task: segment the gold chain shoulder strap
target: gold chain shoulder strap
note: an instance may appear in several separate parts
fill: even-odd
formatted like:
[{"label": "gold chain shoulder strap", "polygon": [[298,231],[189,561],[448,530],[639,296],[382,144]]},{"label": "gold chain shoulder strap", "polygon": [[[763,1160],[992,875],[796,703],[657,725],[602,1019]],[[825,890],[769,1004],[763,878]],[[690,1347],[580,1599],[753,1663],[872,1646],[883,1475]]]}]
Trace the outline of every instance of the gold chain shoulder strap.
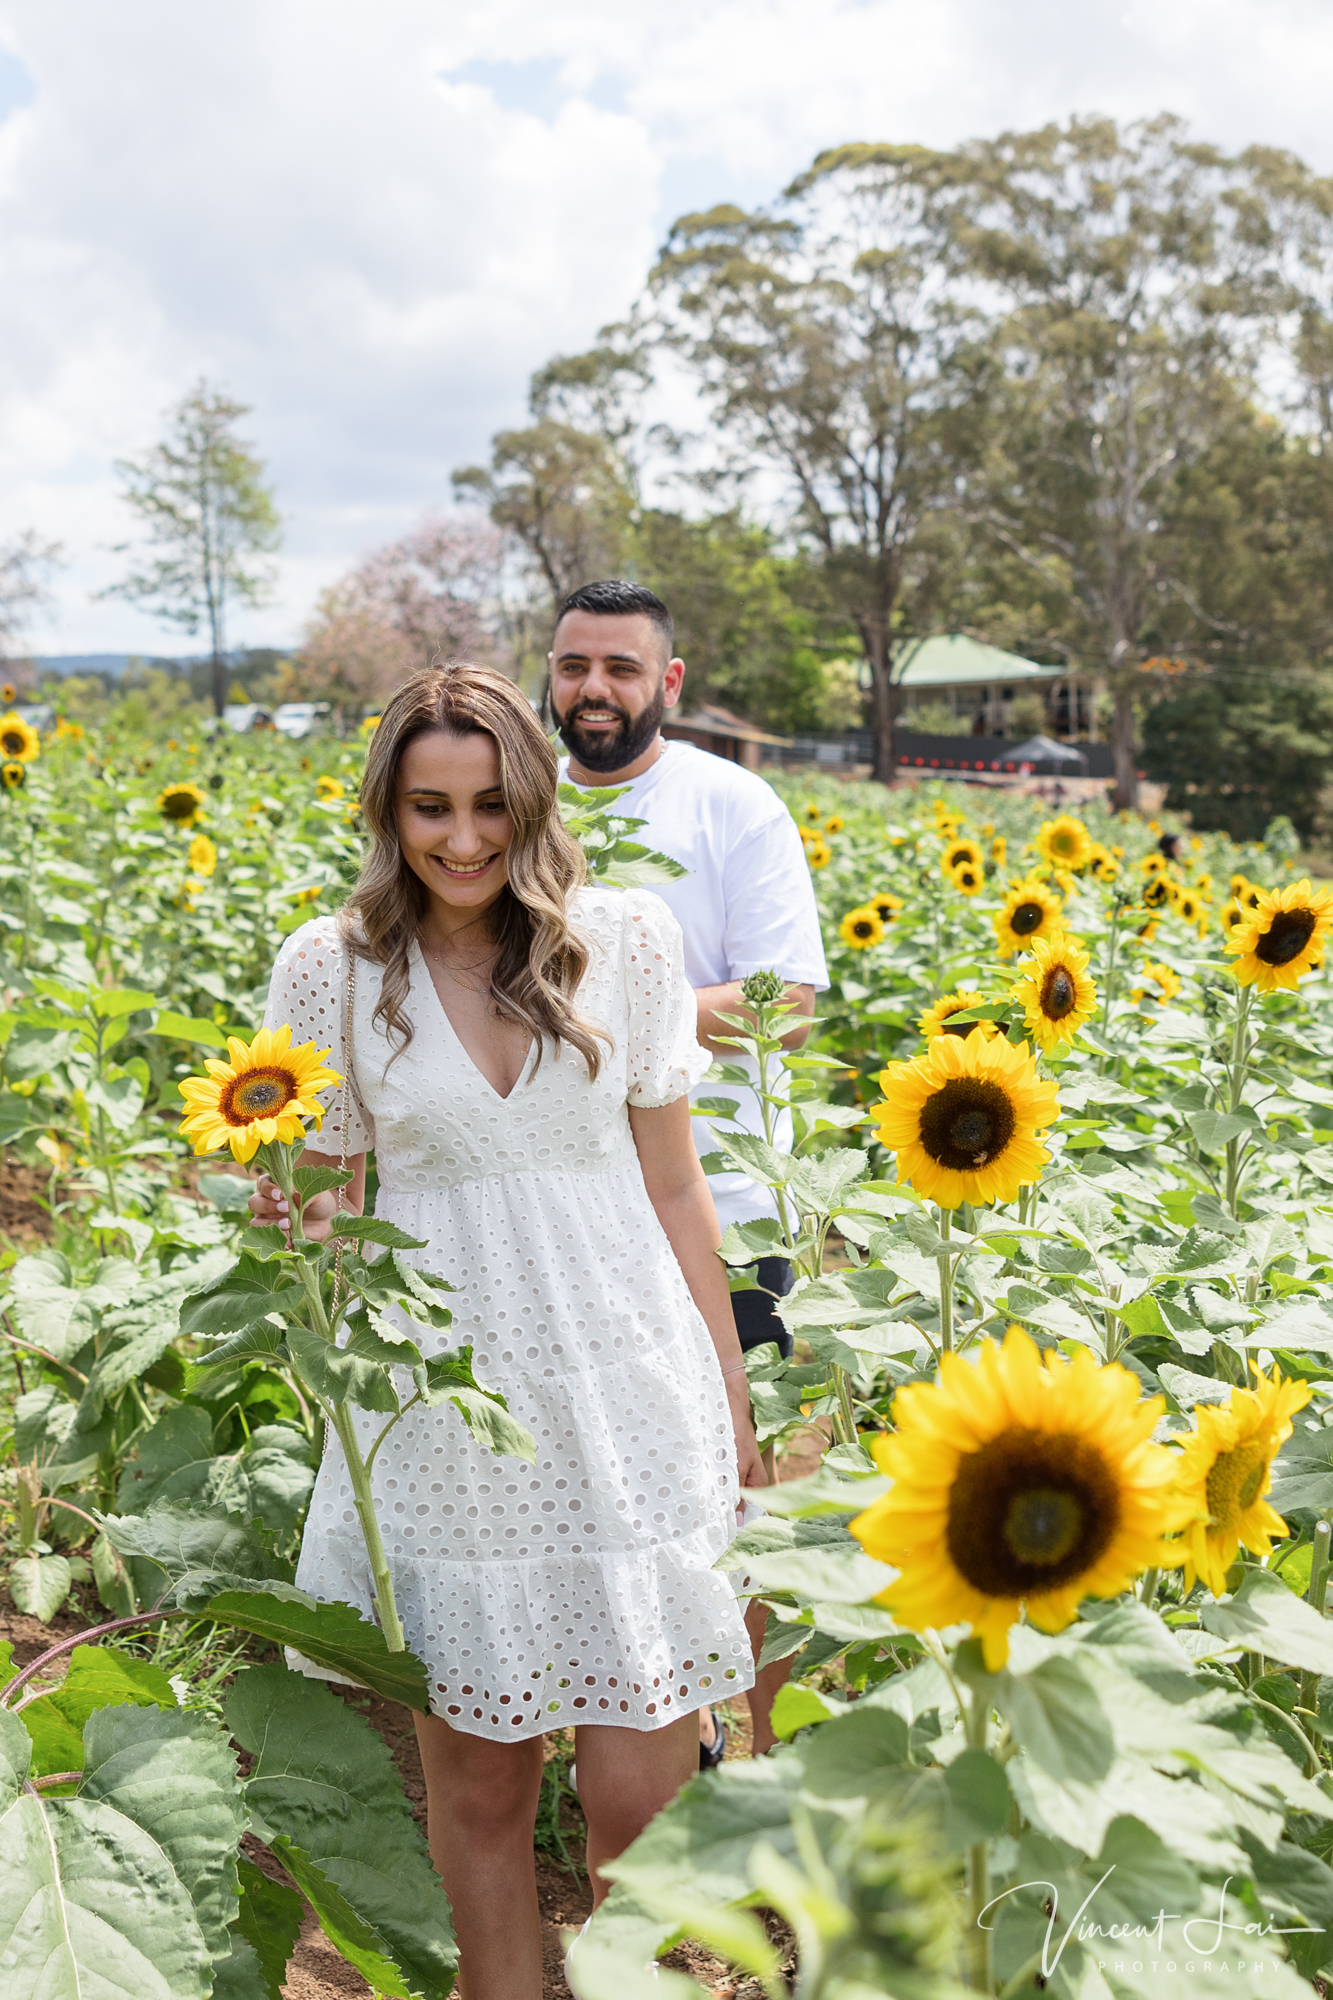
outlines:
[{"label": "gold chain shoulder strap", "polygon": [[[340,1093],[340,1171],[346,1173],[349,1147],[348,1139],[352,1086],[352,1035],[356,964],[356,955],[349,942],[346,946],[347,962],[343,1015],[343,1053],[344,1069]],[[335,1315],[342,1301],[342,1267],[346,1238],[339,1236],[335,1247],[333,1305]],[[340,1184],[337,1193],[337,1211],[342,1213],[346,1206],[346,1188]]]}]

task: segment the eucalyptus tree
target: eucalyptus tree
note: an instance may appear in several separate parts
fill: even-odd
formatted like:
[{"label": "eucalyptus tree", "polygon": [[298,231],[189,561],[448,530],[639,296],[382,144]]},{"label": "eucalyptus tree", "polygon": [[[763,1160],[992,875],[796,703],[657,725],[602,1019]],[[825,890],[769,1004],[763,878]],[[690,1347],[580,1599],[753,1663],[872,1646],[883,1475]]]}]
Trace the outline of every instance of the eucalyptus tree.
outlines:
[{"label": "eucalyptus tree", "polygon": [[1233,416],[1238,382],[1247,386],[1271,311],[1275,239],[1255,222],[1252,167],[1189,139],[1180,120],[1165,115],[1121,129],[1108,119],[1087,119],[967,144],[951,161],[950,212],[952,248],[996,321],[1005,366],[996,440],[971,489],[971,517],[1028,572],[1052,622],[1045,639],[1103,676],[1112,694],[1117,804],[1136,800],[1136,708],[1145,663],[1172,644],[1199,647],[1225,627],[1225,615],[1194,588],[1195,553],[1173,520],[1186,471],[1203,464]]},{"label": "eucalyptus tree", "polygon": [[895,637],[910,628],[914,593],[928,564],[925,546],[932,523],[958,505],[961,472],[974,460],[990,360],[973,314],[949,282],[949,207],[935,198],[948,181],[949,157],[911,146],[849,145],[821,154],[775,206],[749,211],[726,205],[675,222],[652,275],[661,332],[698,382],[717,428],[714,442],[721,459],[780,500],[789,530],[820,563],[832,612],[858,634],[871,673],[876,777],[889,784],[895,778],[894,728],[900,697],[895,680]]},{"label": "eucalyptus tree", "polygon": [[152,605],[160,617],[195,633],[204,624],[210,633],[213,706],[220,716],[227,700],[226,629],[228,610],[233,603],[262,604],[270,594],[273,569],[265,560],[280,544],[281,528],[271,489],[265,484],[263,464],[235,430],[250,409],[201,381],[169,414],[167,435],[140,457],[118,461],[115,467],[124,482],[123,498],[145,528],[150,552],[121,580],[102,593]]}]

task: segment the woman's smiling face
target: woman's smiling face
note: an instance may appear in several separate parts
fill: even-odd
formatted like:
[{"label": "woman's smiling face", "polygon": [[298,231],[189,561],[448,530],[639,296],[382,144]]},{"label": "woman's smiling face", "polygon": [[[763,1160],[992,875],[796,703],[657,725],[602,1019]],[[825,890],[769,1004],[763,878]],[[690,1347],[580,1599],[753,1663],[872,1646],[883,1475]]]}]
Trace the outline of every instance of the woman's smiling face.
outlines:
[{"label": "woman's smiling face", "polygon": [[414,737],[402,755],[398,773],[397,820],[400,845],[406,861],[434,898],[452,910],[480,913],[498,898],[507,881],[506,854],[513,837],[513,824],[501,790],[498,746],[491,735],[480,731],[459,735],[433,730]]}]

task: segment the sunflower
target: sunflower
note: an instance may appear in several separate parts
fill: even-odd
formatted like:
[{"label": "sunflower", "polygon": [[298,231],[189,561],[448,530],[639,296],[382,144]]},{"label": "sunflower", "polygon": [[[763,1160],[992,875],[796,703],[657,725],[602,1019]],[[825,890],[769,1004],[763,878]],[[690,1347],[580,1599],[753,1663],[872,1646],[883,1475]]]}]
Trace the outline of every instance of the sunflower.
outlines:
[{"label": "sunflower", "polygon": [[7,681],[0,688],[0,700],[5,704],[6,708],[11,707],[17,698],[17,689],[15,684]]},{"label": "sunflower", "polygon": [[217,849],[209,837],[199,833],[191,841],[188,852],[188,865],[197,876],[208,877],[214,873],[217,860]]},{"label": "sunflower", "polygon": [[842,831],[845,823],[842,816],[835,813],[827,818],[824,822],[824,832],[828,835],[836,835]]},{"label": "sunflower", "polygon": [[378,727],[382,717],[377,713],[364,718],[360,726],[360,733],[368,737]]},{"label": "sunflower", "polygon": [[802,810],[803,819],[810,827],[819,827],[822,823],[823,815],[822,810],[814,801],[807,801]]},{"label": "sunflower", "polygon": [[804,848],[809,842],[809,841],[818,837],[810,828],[803,824],[798,824],[798,832]]},{"label": "sunflower", "polygon": [[341,781],[328,774],[321,774],[316,781],[317,798],[324,801],[332,801],[340,799],[344,796],[345,788]]},{"label": "sunflower", "polygon": [[1038,938],[1031,949],[1035,964],[1028,976],[1011,987],[1011,997],[1023,1002],[1027,1027],[1035,1040],[1047,1051],[1068,1040],[1092,1017],[1097,1005],[1097,988],[1088,974],[1089,956],[1076,939],[1062,933],[1051,940]]},{"label": "sunflower", "polygon": [[56,721],[54,733],[57,739],[77,741],[84,737],[85,731],[79,723],[70,720],[63,716],[59,716]]},{"label": "sunflower", "polygon": [[24,785],[26,778],[26,766],[18,760],[7,759],[0,766],[0,779],[7,790],[17,790]]},{"label": "sunflower", "polygon": [[1230,933],[1236,926],[1244,920],[1245,916],[1240,904],[1234,896],[1224,904],[1220,913],[1220,921],[1224,934]]},{"label": "sunflower", "polygon": [[1136,936],[1145,944],[1149,944],[1154,940],[1159,928],[1159,921],[1155,919],[1146,924],[1136,932]]},{"label": "sunflower", "polygon": [[191,1139],[197,1155],[229,1146],[238,1163],[248,1163],[261,1143],[294,1141],[303,1134],[305,1118],[313,1118],[318,1130],[324,1110],[315,1092],[342,1081],[340,1074],[322,1066],[330,1051],[316,1052],[313,1040],[291,1050],[291,1026],[284,1025],[276,1030],[261,1029],[250,1046],[237,1037],[228,1037],[229,1063],[207,1058],[208,1077],[187,1077],[178,1086],[190,1109],[179,1130]]},{"label": "sunflower", "polygon": [[164,818],[176,825],[187,826],[195,824],[202,816],[206,801],[203,791],[193,783],[183,782],[168,786],[159,796],[157,802],[158,810]]},{"label": "sunflower", "polygon": [[891,892],[881,891],[868,898],[867,906],[875,911],[882,924],[886,926],[895,920],[898,913],[903,908],[903,900]]},{"label": "sunflower", "polygon": [[816,836],[806,843],[806,858],[811,869],[819,870],[827,866],[832,858],[832,850],[822,838]]},{"label": "sunflower", "polygon": [[1050,1155],[1035,1135],[1055,1120],[1059,1110],[1057,1085],[1039,1080],[1035,1060],[1026,1044],[1011,1045],[1005,1038],[937,1035],[915,1059],[890,1065],[878,1078],[886,1100],[872,1108],[880,1143],[897,1155],[897,1178],[947,1208],[1015,1199],[1021,1187],[1035,1182]]},{"label": "sunflower", "polygon": [[1237,893],[1237,899],[1241,904],[1242,908],[1253,914],[1258,912],[1266,892],[1256,884],[1246,881],[1243,886]]},{"label": "sunflower", "polygon": [[884,935],[884,924],[875,908],[871,904],[855,908],[844,917],[839,927],[839,934],[844,943],[856,950],[867,949],[881,942]]},{"label": "sunflower", "polygon": [[1142,986],[1132,989],[1131,999],[1136,1003],[1146,999],[1151,1003],[1173,999],[1179,992],[1181,984],[1179,976],[1168,966],[1145,959],[1140,966],[1140,977],[1153,981],[1159,990],[1154,993]]},{"label": "sunflower", "polygon": [[1037,877],[1029,876],[1010,890],[1005,903],[992,917],[1001,956],[1006,957],[1029,950],[1035,937],[1051,938],[1061,927],[1062,902]]},{"label": "sunflower", "polygon": [[1197,1429],[1185,1439],[1178,1458],[1177,1491],[1194,1504],[1195,1514],[1182,1539],[1186,1589],[1199,1577],[1217,1598],[1226,1590],[1226,1574],[1242,1545],[1260,1558],[1272,1554],[1272,1535],[1286,1535],[1286,1524],[1264,1498],[1271,1486],[1272,1462],[1292,1432],[1292,1416],[1310,1400],[1310,1386],[1302,1379],[1284,1379],[1275,1365],[1268,1376],[1252,1361],[1257,1383],[1254,1389],[1234,1388],[1226,1405],[1199,1405],[1195,1412]]},{"label": "sunflower", "polygon": [[1151,910],[1160,910],[1170,905],[1174,901],[1172,885],[1166,877],[1158,875],[1149,880],[1142,894],[1142,903]]},{"label": "sunflower", "polygon": [[1086,868],[1093,845],[1084,823],[1071,815],[1063,815],[1057,819],[1043,823],[1036,836],[1036,846],[1042,857],[1054,866],[1076,872]]},{"label": "sunflower", "polygon": [[1166,871],[1168,866],[1166,858],[1159,850],[1153,850],[1141,857],[1137,865],[1141,873],[1151,878],[1163,875]]},{"label": "sunflower", "polygon": [[1104,883],[1110,883],[1117,878],[1119,871],[1119,864],[1113,853],[1101,843],[1093,841],[1086,871],[1096,879]]},{"label": "sunflower", "polygon": [[961,991],[941,997],[918,1020],[919,1030],[928,1042],[944,1035],[966,1038],[976,1030],[981,1032],[983,1039],[992,1039],[998,1032],[998,1025],[993,1021],[961,1023],[951,1028],[948,1024],[952,1016],[986,1004],[986,996],[978,992]]},{"label": "sunflower", "polygon": [[1231,929],[1224,950],[1238,959],[1231,969],[1241,986],[1256,984],[1260,993],[1295,989],[1302,974],[1322,963],[1326,937],[1333,920],[1333,889],[1326,887],[1315,892],[1308,877],[1285,889],[1271,892],[1259,891],[1256,913]]},{"label": "sunflower", "polygon": [[1171,1557],[1163,1536],[1189,1519],[1190,1504],[1173,1491],[1174,1457],[1150,1438],[1164,1407],[1162,1397],[1142,1400],[1139,1378],[1117,1363],[1100,1366],[1085,1347],[1068,1360],[1053,1351],[1042,1354],[1022,1327],[1010,1327],[1002,1345],[984,1340],[975,1366],[949,1353],[942,1357],[938,1382],[907,1385],[894,1399],[895,1430],[871,1446],[878,1465],[894,1481],[890,1492],[851,1522],[851,1531],[869,1554],[901,1571],[877,1600],[908,1628],[923,1633],[967,1621],[982,1642],[985,1668],[995,1674],[1008,1663],[1009,1631],[1024,1610],[1037,1628],[1056,1633],[1071,1624],[1084,1597],[1116,1597],[1142,1571]]},{"label": "sunflower", "polygon": [[996,836],[991,845],[990,856],[992,863],[996,869],[1002,869],[1006,866],[1007,858],[1007,839],[1003,836]]},{"label": "sunflower", "polygon": [[1201,898],[1193,892],[1187,889],[1178,892],[1174,899],[1174,913],[1185,923],[1198,924],[1203,913],[1203,903]]},{"label": "sunflower", "polygon": [[318,900],[321,893],[320,884],[304,888],[295,895],[295,904],[300,907]]},{"label": "sunflower", "polygon": [[1249,886],[1248,880],[1241,872],[1235,872],[1230,878],[1229,885],[1231,896],[1239,900]]},{"label": "sunflower", "polygon": [[941,871],[947,877],[952,877],[959,868],[968,866],[980,872],[983,865],[983,856],[979,845],[971,839],[959,838],[948,841],[940,860]]},{"label": "sunflower", "polygon": [[1211,893],[1214,886],[1213,876],[1205,871],[1198,874],[1194,880],[1193,887],[1199,896],[1206,897]]},{"label": "sunflower", "polygon": [[970,897],[980,894],[984,887],[984,872],[979,864],[964,863],[952,871],[951,878],[954,885],[964,894]]},{"label": "sunflower", "polygon": [[40,753],[40,739],[36,731],[16,712],[11,711],[0,716],[0,757],[7,761],[29,762],[37,758]]}]

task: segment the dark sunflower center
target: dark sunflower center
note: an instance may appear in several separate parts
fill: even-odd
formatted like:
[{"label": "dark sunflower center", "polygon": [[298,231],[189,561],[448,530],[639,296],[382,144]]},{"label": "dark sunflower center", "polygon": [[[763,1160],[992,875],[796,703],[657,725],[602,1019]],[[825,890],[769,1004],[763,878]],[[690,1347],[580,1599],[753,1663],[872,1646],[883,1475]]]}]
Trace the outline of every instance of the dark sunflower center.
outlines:
[{"label": "dark sunflower center", "polygon": [[[927,1153],[942,1167],[961,1172],[976,1171],[997,1157],[1009,1143],[1015,1127],[1014,1109],[1002,1087],[987,1078],[965,1077],[952,1079],[926,1101],[920,1113],[920,1140]],[[955,1032],[971,1032],[969,1027]]]},{"label": "dark sunflower center", "polygon": [[1255,954],[1263,963],[1273,966],[1285,966],[1301,954],[1315,929],[1317,920],[1314,912],[1306,907],[1278,913],[1269,928],[1258,940],[1254,948]]},{"label": "dark sunflower center", "polygon": [[1041,1009],[1047,1018],[1054,1020],[1061,1019],[1074,1009],[1077,999],[1075,984],[1068,971],[1061,965],[1048,970],[1041,992]]},{"label": "dark sunflower center", "polygon": [[297,1094],[293,1077],[289,1072],[275,1067],[247,1072],[226,1087],[219,1102],[220,1114],[232,1125],[245,1125],[254,1120],[276,1116]]},{"label": "dark sunflower center", "polygon": [[0,747],[8,757],[13,757],[17,758],[25,747],[25,742],[22,734],[11,730],[4,733],[0,740]]},{"label": "dark sunflower center", "polygon": [[868,920],[860,919],[853,926],[854,935],[859,939],[869,940],[873,935],[875,927]]},{"label": "dark sunflower center", "polygon": [[1067,833],[1063,833],[1053,838],[1052,845],[1056,853],[1063,855],[1068,855],[1074,852],[1077,844],[1075,838]]},{"label": "dark sunflower center", "polygon": [[1034,901],[1024,901],[1016,907],[1010,918],[1010,927],[1018,936],[1026,936],[1040,928],[1045,913],[1042,905]]},{"label": "dark sunflower center", "polygon": [[1260,1496],[1268,1469],[1269,1454],[1263,1442],[1259,1440],[1218,1455],[1208,1475],[1206,1487],[1207,1506],[1215,1524],[1226,1532],[1233,1529],[1241,1516]]},{"label": "dark sunflower center", "polygon": [[168,793],[163,802],[163,812],[168,818],[183,819],[191,817],[196,809],[198,803],[190,793]]},{"label": "dark sunflower center", "polygon": [[1014,1429],[961,1459],[950,1496],[947,1535],[950,1557],[965,1580],[987,1596],[1017,1598],[1056,1589],[1093,1566],[1112,1540],[1119,1522],[1120,1502],[1114,1475],[1099,1452],[1082,1437]]}]

